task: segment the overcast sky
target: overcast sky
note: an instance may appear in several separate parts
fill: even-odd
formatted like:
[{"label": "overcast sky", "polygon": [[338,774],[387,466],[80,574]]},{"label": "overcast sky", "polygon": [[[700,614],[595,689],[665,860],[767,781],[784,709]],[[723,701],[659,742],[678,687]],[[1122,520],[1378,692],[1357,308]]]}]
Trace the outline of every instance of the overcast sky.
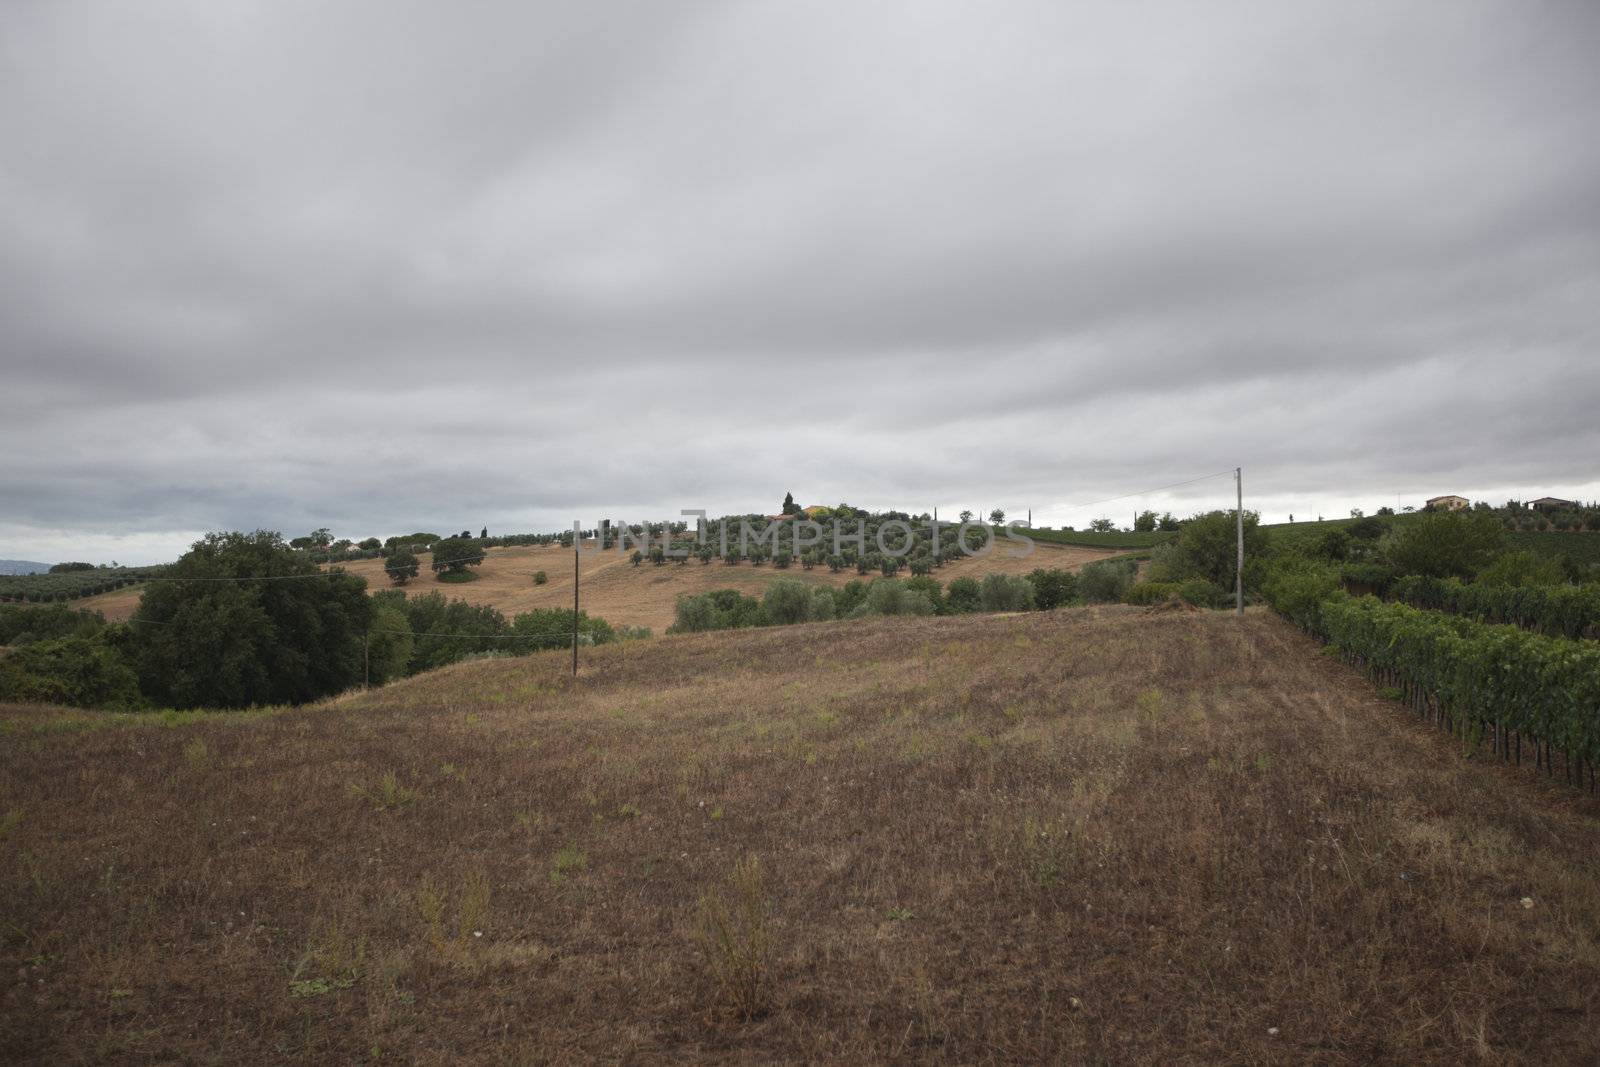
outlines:
[{"label": "overcast sky", "polygon": [[781,499],[912,509],[1004,508],[1050,525],[1228,505],[1227,477],[1103,506],[1073,506],[1244,465],[1247,503],[1277,521],[1445,494],[1600,496],[1600,3],[1561,2],[1193,3],[850,2],[422,3],[6,0],[0,27],[0,558],[170,560],[205,529],[326,527],[355,538],[421,529],[507,532],[676,514],[679,508],[775,511]]}]

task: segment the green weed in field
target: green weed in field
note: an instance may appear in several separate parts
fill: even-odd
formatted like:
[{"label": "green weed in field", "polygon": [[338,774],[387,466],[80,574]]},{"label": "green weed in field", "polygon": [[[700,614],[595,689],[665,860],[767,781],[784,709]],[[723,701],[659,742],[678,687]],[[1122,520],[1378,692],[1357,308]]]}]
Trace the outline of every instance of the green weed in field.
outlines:
[{"label": "green weed in field", "polygon": [[382,776],[376,785],[370,787],[352,783],[351,794],[368,802],[377,811],[395,810],[414,803],[418,795],[415,790],[401,785],[395,772],[389,771]]},{"label": "green weed in field", "polygon": [[551,883],[559,884],[572,874],[587,868],[587,856],[574,844],[568,844],[556,852],[550,876]]},{"label": "green weed in field", "polygon": [[763,1013],[768,1005],[771,938],[761,865],[753,854],[737,864],[725,890],[702,895],[696,934],[703,962],[724,1006],[746,1021]]}]

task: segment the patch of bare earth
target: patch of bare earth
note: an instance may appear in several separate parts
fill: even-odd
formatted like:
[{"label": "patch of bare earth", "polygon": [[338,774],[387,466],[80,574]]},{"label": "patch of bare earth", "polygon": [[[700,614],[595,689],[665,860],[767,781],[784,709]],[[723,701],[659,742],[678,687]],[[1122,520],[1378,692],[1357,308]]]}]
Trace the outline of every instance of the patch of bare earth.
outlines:
[{"label": "patch of bare earth", "polygon": [[1013,616],[878,620],[670,638],[589,649],[575,681],[563,653],[467,664],[314,708],[161,726],[44,709],[0,708],[0,1060],[11,1062],[1030,1062],[1591,1063],[1600,1058],[1600,817],[1596,802],[1513,768],[1469,760],[1277,618],[1110,609]]}]

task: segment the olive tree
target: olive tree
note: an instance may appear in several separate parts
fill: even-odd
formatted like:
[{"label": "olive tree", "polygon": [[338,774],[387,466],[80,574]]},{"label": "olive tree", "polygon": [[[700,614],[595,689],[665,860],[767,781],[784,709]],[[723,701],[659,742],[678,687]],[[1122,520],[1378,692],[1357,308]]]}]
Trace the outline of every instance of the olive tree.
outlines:
[{"label": "olive tree", "polygon": [[394,552],[386,559],[384,568],[393,584],[400,586],[417,577],[420,570],[420,564],[416,555],[409,550],[401,549]]},{"label": "olive tree", "polygon": [[1031,610],[1034,605],[1035,593],[1032,584],[1025,578],[1014,575],[992,573],[984,577],[980,585],[980,602],[984,611],[994,612]]},{"label": "olive tree", "polygon": [[468,537],[460,537],[447,539],[435,545],[432,556],[431,569],[436,572],[463,573],[468,566],[475,567],[481,565],[486,557],[485,550],[480,542]]}]

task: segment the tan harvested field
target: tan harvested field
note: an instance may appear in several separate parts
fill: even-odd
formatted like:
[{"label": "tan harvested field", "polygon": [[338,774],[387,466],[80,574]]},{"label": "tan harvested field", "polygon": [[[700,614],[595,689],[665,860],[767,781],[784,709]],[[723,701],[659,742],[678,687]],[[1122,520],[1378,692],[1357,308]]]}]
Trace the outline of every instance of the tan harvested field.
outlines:
[{"label": "tan harvested field", "polygon": [[1600,803],[1519,769],[1473,760],[1269,614],[1166,614],[1119,607],[1006,616],[871,620],[653,639],[589,649],[575,681],[562,653],[470,663],[308,709],[163,720],[0,707],[0,1061],[48,1063],[795,1063],[1592,1063],[1600,1061]]},{"label": "tan harvested field", "polygon": [[[808,572],[796,565],[780,571],[769,564],[755,567],[746,562],[732,567],[719,561],[635,565],[618,551],[585,551],[580,554],[581,608],[616,625],[648,626],[659,635],[672,623],[677,596],[727,588],[758,597],[775,577],[786,576],[837,587],[859,577],[853,570],[834,574],[822,566]],[[492,606],[509,616],[535,608],[571,608],[573,551],[557,547],[522,546],[489,549],[474,582],[440,583],[430,569],[432,555],[420,553],[421,574],[403,588],[410,595],[437,591],[448,597]],[[1086,563],[1127,551],[1037,544],[1033,553],[1021,559],[1011,556],[1014,547],[1001,540],[990,554],[949,563],[933,575],[943,584],[963,575],[978,577],[995,572],[1023,574],[1040,567],[1076,570]],[[347,571],[367,578],[370,592],[393,587],[383,570],[384,560],[374,559],[343,564]],[[543,569],[549,584],[536,587],[531,576]]]},{"label": "tan harvested field", "polygon": [[73,608],[101,613],[108,622],[121,622],[129,619],[137,608],[145,586],[141,585],[134,585],[93,596],[78,599],[70,602],[69,606]]}]

